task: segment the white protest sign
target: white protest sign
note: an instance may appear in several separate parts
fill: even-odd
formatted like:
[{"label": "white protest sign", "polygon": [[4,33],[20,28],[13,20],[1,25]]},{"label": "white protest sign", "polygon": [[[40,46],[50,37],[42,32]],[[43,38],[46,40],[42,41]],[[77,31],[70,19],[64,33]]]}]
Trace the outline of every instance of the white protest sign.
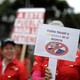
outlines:
[{"label": "white protest sign", "polygon": [[48,68],[49,68],[52,74],[52,78],[49,80],[55,80],[56,72],[57,60],[58,59],[55,59],[49,58],[49,64]]},{"label": "white protest sign", "polygon": [[75,61],[75,58],[77,50],[79,38],[79,31],[78,29],[74,29],[70,28],[62,27],[54,25],[40,24],[39,26],[37,39],[35,48],[34,55],[39,55],[41,56],[53,58],[66,60]]},{"label": "white protest sign", "polygon": [[39,23],[43,23],[44,22],[44,18],[45,10],[44,8],[22,8],[18,10],[17,13],[16,19],[14,25],[14,29],[12,33],[11,38],[16,42],[14,43],[21,44],[28,44],[35,45],[36,41],[38,27]]}]

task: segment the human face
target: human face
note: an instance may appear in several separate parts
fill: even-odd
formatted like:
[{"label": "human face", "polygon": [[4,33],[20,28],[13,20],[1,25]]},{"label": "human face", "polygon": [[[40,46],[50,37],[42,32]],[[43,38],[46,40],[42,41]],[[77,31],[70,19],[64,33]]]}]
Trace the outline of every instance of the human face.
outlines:
[{"label": "human face", "polygon": [[55,48],[59,45],[54,42],[50,42],[50,43],[51,48]]},{"label": "human face", "polygon": [[16,45],[15,48],[18,55],[20,55],[22,50],[22,47],[20,45]]},{"label": "human face", "polygon": [[4,58],[8,60],[12,60],[14,58],[15,54],[15,47],[10,43],[9,43],[5,45],[2,50],[2,54]]}]

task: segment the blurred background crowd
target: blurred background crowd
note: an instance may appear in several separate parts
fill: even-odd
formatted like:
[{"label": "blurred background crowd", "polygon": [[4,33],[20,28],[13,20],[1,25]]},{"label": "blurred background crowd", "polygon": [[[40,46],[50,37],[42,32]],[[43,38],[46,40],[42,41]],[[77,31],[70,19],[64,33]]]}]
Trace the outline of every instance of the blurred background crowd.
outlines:
[{"label": "blurred background crowd", "polygon": [[32,7],[37,8],[35,7],[41,8],[42,8],[42,7],[46,9],[45,19],[44,23],[48,23],[52,21],[52,20],[56,20],[57,19],[62,21],[64,25],[68,27],[80,29],[80,15],[79,13],[75,13],[74,10],[74,8],[69,5],[66,0],[0,0],[0,39],[4,38],[8,36],[9,36],[9,34],[13,26],[15,18],[16,12],[19,8]]}]

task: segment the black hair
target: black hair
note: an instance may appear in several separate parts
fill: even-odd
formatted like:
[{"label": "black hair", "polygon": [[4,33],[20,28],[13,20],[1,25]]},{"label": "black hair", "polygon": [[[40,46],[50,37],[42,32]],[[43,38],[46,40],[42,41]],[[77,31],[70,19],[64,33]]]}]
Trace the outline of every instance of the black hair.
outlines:
[{"label": "black hair", "polygon": [[8,38],[6,39],[1,41],[1,49],[3,49],[6,45],[10,43],[11,44],[14,46],[15,46],[14,40],[13,42],[12,40]]}]

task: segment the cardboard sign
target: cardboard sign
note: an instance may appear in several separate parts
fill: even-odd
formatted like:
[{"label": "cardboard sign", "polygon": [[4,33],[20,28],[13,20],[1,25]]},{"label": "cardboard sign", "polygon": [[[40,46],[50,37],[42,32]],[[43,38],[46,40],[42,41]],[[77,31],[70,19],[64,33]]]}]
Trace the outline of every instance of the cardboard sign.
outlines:
[{"label": "cardboard sign", "polygon": [[39,55],[41,56],[53,58],[66,60],[75,61],[77,49],[78,47],[79,35],[79,31],[78,29],[74,29],[70,28],[62,27],[54,25],[40,24],[39,26],[37,39],[34,53],[35,55]]},{"label": "cardboard sign", "polygon": [[44,18],[45,10],[44,8],[22,8],[18,10],[17,13],[16,19],[14,25],[14,29],[12,33],[11,38],[16,42],[14,43],[21,44],[28,44],[35,45],[36,41],[38,27],[39,23],[43,23],[44,22]]}]

